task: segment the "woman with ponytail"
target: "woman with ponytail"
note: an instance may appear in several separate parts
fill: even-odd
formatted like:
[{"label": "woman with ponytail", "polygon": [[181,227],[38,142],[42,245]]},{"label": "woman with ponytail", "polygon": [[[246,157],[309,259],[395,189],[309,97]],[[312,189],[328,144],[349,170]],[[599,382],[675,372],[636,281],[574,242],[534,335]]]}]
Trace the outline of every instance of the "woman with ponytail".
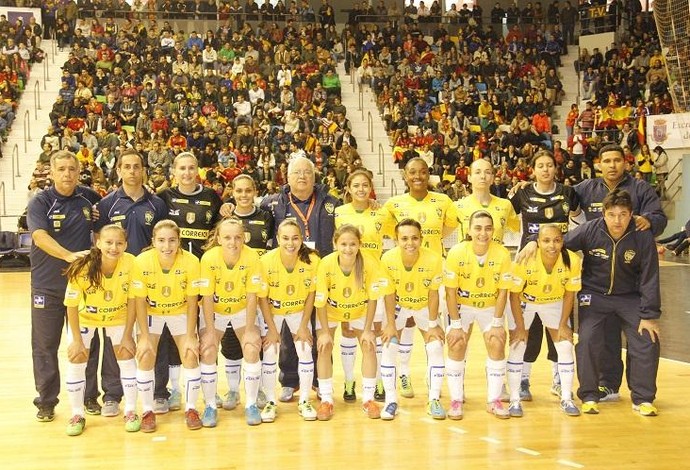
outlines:
[{"label": "woman with ponytail", "polygon": [[130,276],[134,263],[134,256],[125,252],[127,244],[125,230],[117,225],[107,225],[97,235],[96,244],[87,255],[74,261],[65,271],[68,282],[64,303],[67,308],[68,332],[70,343],[67,349],[68,362],[67,391],[72,410],[72,417],[67,426],[67,434],[71,436],[81,435],[85,427],[84,401],[86,365],[89,354],[88,348],[96,330],[102,327],[106,335],[111,338],[120,370],[120,376],[125,399],[125,430],[129,432],[140,431],[141,421],[135,410],[137,394],[136,379],[135,344],[133,338],[133,328],[136,317],[134,302],[130,289]]}]

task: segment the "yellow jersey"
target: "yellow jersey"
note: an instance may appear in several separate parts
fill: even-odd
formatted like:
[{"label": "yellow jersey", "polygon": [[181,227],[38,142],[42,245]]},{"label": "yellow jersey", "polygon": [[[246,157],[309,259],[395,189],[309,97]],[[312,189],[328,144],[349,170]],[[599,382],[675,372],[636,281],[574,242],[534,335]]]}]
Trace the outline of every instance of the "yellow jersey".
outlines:
[{"label": "yellow jersey", "polygon": [[540,250],[537,256],[525,265],[514,264],[512,270],[513,283],[510,289],[511,293],[520,293],[520,300],[524,302],[539,304],[556,302],[562,300],[566,291],[577,292],[581,289],[581,274],[582,262],[579,256],[569,250],[570,268],[564,266],[562,254],[558,259],[550,273],[545,269]]},{"label": "yellow jersey", "polygon": [[315,308],[325,307],[328,314],[329,320],[342,322],[357,319],[366,315],[369,300],[376,300],[379,296],[379,285],[381,276],[378,265],[379,261],[364,253],[363,287],[357,285],[354,271],[346,275],[341,269],[338,260],[338,253],[334,252],[323,258],[318,265],[315,300]]},{"label": "yellow jersey", "polygon": [[459,240],[464,240],[469,231],[469,220],[472,214],[479,210],[486,210],[491,214],[494,225],[494,229],[493,240],[503,245],[504,232],[507,227],[510,231],[519,232],[520,228],[520,221],[511,203],[508,199],[501,198],[491,195],[491,202],[487,205],[482,205],[474,195],[469,195],[455,202],[457,211],[458,221],[460,224]]},{"label": "yellow jersey", "polygon": [[429,290],[438,290],[443,281],[442,257],[428,248],[421,247],[419,257],[410,270],[403,265],[401,250],[398,246],[385,253],[381,260],[381,268],[387,279],[387,285],[381,288],[381,293],[386,295],[395,293],[397,305],[415,310],[428,306]]},{"label": "yellow jersey", "polygon": [[430,192],[421,200],[417,200],[408,193],[392,197],[384,204],[395,224],[406,218],[414,219],[422,225],[423,246],[430,249],[439,254],[444,254],[442,242],[444,225],[453,228],[458,225],[457,211],[451,199],[447,195],[440,193]]},{"label": "yellow jersey", "polygon": [[87,272],[89,268],[84,268],[74,280],[68,282],[65,294],[64,306],[78,308],[80,325],[94,327],[117,326],[125,325],[127,318],[127,302],[132,296],[130,288],[130,281],[135,259],[133,255],[125,252],[119,260],[112,275],[108,276],[102,275],[101,288],[96,288],[90,285]]},{"label": "yellow jersey", "polygon": [[187,313],[187,298],[199,295],[199,260],[189,252],[180,250],[171,269],[164,272],[159,261],[158,254],[155,249],[150,249],[136,257],[131,283],[133,296],[139,298],[146,298],[149,315],[178,315]]},{"label": "yellow jersey", "polygon": [[267,299],[272,308],[272,314],[286,315],[303,311],[306,299],[310,293],[316,291],[316,276],[319,263],[319,257],[315,252],[310,255],[311,264],[308,264],[298,259],[292,271],[287,271],[280,258],[280,249],[276,248],[264,254],[260,259],[261,275],[261,286],[258,297]]},{"label": "yellow jersey", "polygon": [[458,304],[481,308],[485,308],[495,306],[499,289],[509,290],[512,286],[511,260],[509,251],[500,244],[492,241],[486,254],[479,258],[472,250],[471,242],[465,241],[451,248],[447,256],[444,280],[444,284],[446,288],[455,290]]},{"label": "yellow jersey", "polygon": [[222,247],[218,246],[212,248],[203,255],[201,261],[201,271],[199,285],[199,294],[203,296],[213,296],[215,313],[223,315],[234,315],[247,307],[247,294],[259,292],[261,285],[261,278],[260,257],[256,250],[244,245],[239,258],[233,267],[228,267],[223,258]]},{"label": "yellow jersey", "polygon": [[366,209],[363,211],[358,211],[350,204],[346,204],[335,208],[335,225],[336,229],[345,224],[351,224],[357,227],[362,235],[362,242],[360,248],[363,252],[368,253],[378,259],[380,259],[383,249],[383,239],[384,235],[392,238],[394,231],[395,223],[389,215],[388,211],[382,207],[376,210]]}]

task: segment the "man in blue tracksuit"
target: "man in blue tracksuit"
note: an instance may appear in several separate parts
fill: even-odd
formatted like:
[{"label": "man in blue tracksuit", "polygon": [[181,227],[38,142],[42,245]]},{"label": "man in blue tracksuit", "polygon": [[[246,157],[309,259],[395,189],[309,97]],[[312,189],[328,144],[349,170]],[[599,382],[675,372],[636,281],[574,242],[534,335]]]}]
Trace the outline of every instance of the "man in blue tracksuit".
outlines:
[{"label": "man in blue tracksuit", "polygon": [[566,235],[565,242],[568,249],[583,252],[582,289],[579,295],[579,339],[576,349],[579,384],[578,396],[583,402],[583,413],[597,414],[600,399],[599,382],[600,357],[607,342],[605,324],[609,318],[617,318],[627,338],[628,348],[627,380],[632,393],[633,409],[644,416],[655,416],[657,411],[653,404],[656,392],[656,381],[659,359],[659,327],[657,321],[661,313],[658,258],[654,237],[650,230],[637,230],[633,217],[633,204],[629,193],[620,189],[615,189],[604,198],[602,205],[603,217],[587,222]]}]

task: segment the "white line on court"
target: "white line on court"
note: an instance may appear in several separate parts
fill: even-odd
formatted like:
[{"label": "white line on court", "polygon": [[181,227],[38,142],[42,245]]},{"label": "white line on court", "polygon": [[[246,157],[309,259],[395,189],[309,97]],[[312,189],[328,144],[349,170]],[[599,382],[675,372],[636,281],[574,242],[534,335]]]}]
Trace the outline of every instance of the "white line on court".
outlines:
[{"label": "white line on court", "polygon": [[485,436],[487,437],[480,437],[479,439],[489,443],[495,444],[499,444],[502,442],[499,440],[491,437]]},{"label": "white line on court", "polygon": [[557,463],[574,468],[584,468],[584,465],[578,463],[563,459],[561,459],[557,461]]},{"label": "white line on court", "polygon": [[152,440],[154,442],[162,442],[167,441],[167,437],[165,436],[155,436],[157,437],[153,437]]},{"label": "white line on court", "polygon": [[452,432],[459,434],[466,434],[469,432],[459,427],[449,427],[448,429]]},{"label": "white line on court", "polygon": [[514,449],[519,452],[534,456],[538,456],[542,454],[541,453],[537,451],[530,449],[522,447],[517,447],[519,448]]}]

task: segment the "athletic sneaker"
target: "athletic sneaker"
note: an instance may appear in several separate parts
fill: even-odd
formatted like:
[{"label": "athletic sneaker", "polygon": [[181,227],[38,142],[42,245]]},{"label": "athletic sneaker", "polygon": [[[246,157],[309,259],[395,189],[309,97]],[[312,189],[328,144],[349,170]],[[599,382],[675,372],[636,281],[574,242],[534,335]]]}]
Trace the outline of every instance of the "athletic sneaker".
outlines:
[{"label": "athletic sneaker", "polygon": [[177,411],[181,409],[181,394],[179,390],[171,390],[170,393],[170,397],[168,400],[168,406],[170,411]]},{"label": "athletic sneaker", "polygon": [[433,419],[442,420],[446,418],[446,413],[443,407],[438,399],[433,399],[428,402],[427,407],[427,414],[431,416]]},{"label": "athletic sneaker", "polygon": [[267,402],[263,408],[260,415],[262,422],[267,423],[271,423],[275,421],[277,410],[276,404],[273,402]]},{"label": "athletic sneaker", "polygon": [[313,421],[317,419],[317,412],[310,401],[305,401],[298,404],[298,412],[301,417],[306,421]]},{"label": "athletic sneaker", "polygon": [[320,421],[327,421],[331,419],[334,413],[334,407],[333,403],[322,401],[319,406],[317,413],[317,419]]},{"label": "athletic sneaker", "polygon": [[406,375],[400,375],[400,393],[402,397],[407,398],[414,398],[414,392],[411,381],[410,377]]},{"label": "athletic sneaker", "polygon": [[165,414],[169,412],[169,403],[168,399],[162,398],[157,398],[154,400],[153,411],[156,414]]},{"label": "athletic sneaker", "polygon": [[259,390],[257,395],[256,404],[259,409],[263,409],[268,403],[268,401],[266,395],[263,390]]},{"label": "athletic sneaker", "polygon": [[350,403],[356,401],[355,381],[346,381],[344,385],[344,389],[343,396],[344,401]]},{"label": "athletic sneaker", "polygon": [[523,401],[532,401],[533,398],[530,389],[530,383],[529,379],[523,379],[520,384],[520,400]]},{"label": "athletic sneaker", "polygon": [[141,427],[141,421],[138,415],[134,411],[130,411],[124,415],[125,429],[128,432],[138,432]]},{"label": "athletic sneaker", "polygon": [[185,420],[188,430],[197,430],[203,427],[199,414],[197,410],[192,408],[185,412]]},{"label": "athletic sneaker", "polygon": [[651,403],[647,402],[643,402],[638,405],[633,404],[632,407],[633,411],[639,412],[640,416],[650,417],[657,416],[658,412],[657,408]]},{"label": "athletic sneaker", "polygon": [[201,418],[202,425],[203,427],[212,428],[217,426],[217,421],[218,413],[217,408],[213,408],[209,406],[206,406],[203,414]]},{"label": "athletic sneaker", "polygon": [[86,414],[93,415],[100,415],[101,413],[101,406],[98,402],[96,398],[90,398],[85,401],[84,405]]},{"label": "athletic sneaker", "polygon": [[363,404],[362,409],[369,419],[378,419],[381,417],[381,413],[379,405],[373,400],[369,400]]},{"label": "athletic sneaker", "polygon": [[290,402],[293,400],[294,396],[295,393],[298,389],[291,387],[283,387],[279,399],[280,402]]},{"label": "athletic sneaker", "polygon": [[598,386],[599,398],[599,402],[611,402],[620,400],[620,395],[618,391],[604,386]]},{"label": "athletic sneaker", "polygon": [[239,392],[235,391],[229,391],[225,394],[225,398],[222,404],[223,409],[228,410],[232,410],[236,408],[240,400]]},{"label": "athletic sneaker", "polygon": [[398,405],[394,402],[390,402],[392,403],[387,404],[384,409],[381,413],[380,416],[382,420],[392,420],[394,419],[397,412]]},{"label": "athletic sneaker", "polygon": [[216,408],[222,408],[223,406],[223,400],[220,396],[220,395],[216,393],[215,398],[216,404]]},{"label": "athletic sneaker", "polygon": [[559,403],[561,408],[566,415],[575,417],[580,415],[580,411],[575,404],[573,400],[563,400]]},{"label": "athletic sneaker", "polygon": [[374,395],[374,400],[378,402],[385,402],[385,392],[382,381],[377,381],[376,387]]},{"label": "athletic sneaker", "polygon": [[562,393],[562,389],[561,384],[560,382],[553,382],[550,390],[551,394],[560,398]]},{"label": "athletic sneaker", "polygon": [[582,412],[586,414],[599,414],[598,403],[594,401],[585,401],[582,405]]},{"label": "athletic sneaker", "polygon": [[36,415],[36,419],[40,422],[50,422],[55,419],[55,415],[54,406],[40,406]]},{"label": "athletic sneaker", "polygon": [[120,411],[119,407],[119,403],[116,401],[109,400],[105,401],[101,411],[101,415],[105,417],[113,417],[118,416]]},{"label": "athletic sneaker", "polygon": [[454,420],[461,420],[463,417],[463,404],[461,400],[452,400],[447,415],[448,418]]},{"label": "athletic sneaker", "polygon": [[495,416],[500,419],[507,419],[511,417],[509,410],[505,407],[500,399],[487,403],[487,411]]},{"label": "athletic sneaker", "polygon": [[256,404],[253,404],[245,408],[245,415],[246,421],[248,425],[253,426],[261,424],[262,422],[261,414]]},{"label": "athletic sneaker", "polygon": [[509,405],[508,410],[510,417],[512,417],[519,418],[524,416],[523,411],[520,400],[512,400]]},{"label": "athletic sneaker", "polygon": [[156,431],[156,417],[154,411],[147,411],[142,414],[141,422],[140,431],[146,433],[150,433]]},{"label": "athletic sneaker", "polygon": [[82,434],[84,430],[85,426],[85,418],[79,415],[75,415],[70,419],[66,428],[66,432],[68,436],[77,436]]}]

